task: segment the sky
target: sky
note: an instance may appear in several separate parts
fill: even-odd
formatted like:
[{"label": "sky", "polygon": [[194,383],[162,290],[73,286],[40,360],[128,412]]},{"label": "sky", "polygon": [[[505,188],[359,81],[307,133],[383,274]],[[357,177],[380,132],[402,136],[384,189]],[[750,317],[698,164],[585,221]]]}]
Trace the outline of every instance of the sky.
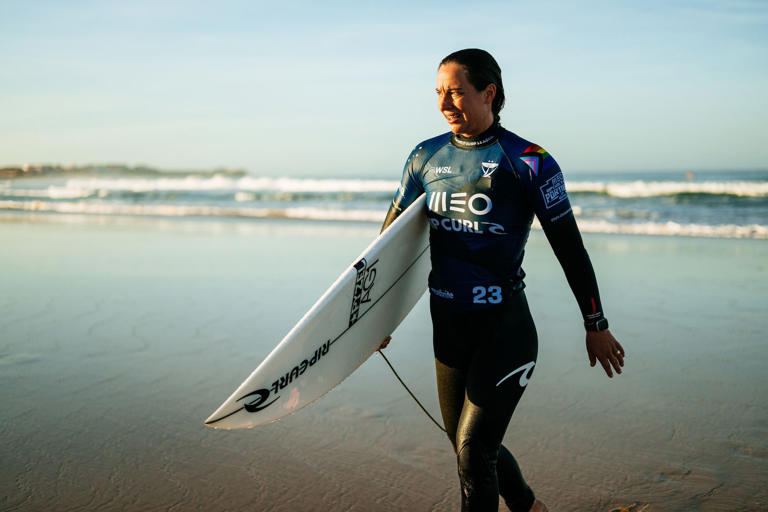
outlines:
[{"label": "sky", "polygon": [[546,148],[567,172],[767,169],[768,161],[768,1],[635,1],[587,2],[545,1],[326,2],[235,0],[207,1],[34,1],[0,0],[0,166],[34,163],[121,163],[175,169],[243,168],[256,175],[280,176],[398,178],[407,155],[417,143],[448,130],[436,106],[435,79],[438,62],[454,50],[475,46],[490,51],[501,65],[507,101],[501,116],[504,127]]}]

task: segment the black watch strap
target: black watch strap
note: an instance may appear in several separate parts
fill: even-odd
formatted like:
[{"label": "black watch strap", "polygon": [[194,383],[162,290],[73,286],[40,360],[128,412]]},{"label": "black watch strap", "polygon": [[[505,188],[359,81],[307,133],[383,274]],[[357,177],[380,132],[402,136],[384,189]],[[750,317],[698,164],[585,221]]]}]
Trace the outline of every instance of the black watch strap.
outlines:
[{"label": "black watch strap", "polygon": [[585,327],[587,331],[591,331],[596,332],[607,330],[609,327],[608,320],[604,317],[595,321],[589,322],[585,322]]}]

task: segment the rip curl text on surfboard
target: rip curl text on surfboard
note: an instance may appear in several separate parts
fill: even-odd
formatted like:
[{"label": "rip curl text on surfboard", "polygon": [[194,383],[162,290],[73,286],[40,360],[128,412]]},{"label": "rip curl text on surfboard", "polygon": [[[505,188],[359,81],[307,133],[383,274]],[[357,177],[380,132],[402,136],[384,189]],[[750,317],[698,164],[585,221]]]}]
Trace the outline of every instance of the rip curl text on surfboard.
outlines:
[{"label": "rip curl text on surfboard", "polygon": [[315,350],[311,358],[305,359],[284,375],[271,384],[271,391],[276,394],[280,390],[284,388],[305,373],[308,367],[314,366],[320,359],[328,353],[331,345],[331,340],[328,340]]}]

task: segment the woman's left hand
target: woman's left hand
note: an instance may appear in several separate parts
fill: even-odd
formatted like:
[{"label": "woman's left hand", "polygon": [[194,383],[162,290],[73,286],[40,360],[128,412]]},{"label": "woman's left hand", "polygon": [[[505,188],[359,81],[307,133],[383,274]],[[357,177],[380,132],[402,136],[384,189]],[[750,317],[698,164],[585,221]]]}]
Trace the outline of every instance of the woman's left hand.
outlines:
[{"label": "woman's left hand", "polygon": [[625,353],[623,348],[608,330],[602,331],[587,331],[586,336],[586,346],[590,362],[590,366],[594,367],[597,361],[599,361],[609,378],[613,377],[611,366],[615,370],[617,374],[621,374],[621,368],[624,364],[624,359]]}]

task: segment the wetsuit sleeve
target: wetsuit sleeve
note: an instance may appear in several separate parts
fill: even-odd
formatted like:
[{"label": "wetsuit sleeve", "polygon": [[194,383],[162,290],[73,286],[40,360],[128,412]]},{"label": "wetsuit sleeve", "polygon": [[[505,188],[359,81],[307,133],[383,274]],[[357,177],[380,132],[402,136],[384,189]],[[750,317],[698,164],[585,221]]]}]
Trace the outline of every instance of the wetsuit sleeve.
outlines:
[{"label": "wetsuit sleeve", "polygon": [[596,278],[592,264],[584,245],[573,214],[570,210],[566,215],[556,221],[546,224],[542,221],[542,226],[549,242],[555,254],[563,269],[570,287],[577,301],[586,325],[591,324],[604,317]]},{"label": "wetsuit sleeve", "polygon": [[410,155],[405,164],[400,184],[388,211],[381,229],[383,231],[411,204],[424,192],[422,181],[417,174],[418,170],[413,169],[416,160],[417,148]]},{"label": "wetsuit sleeve", "polygon": [[535,145],[530,145],[520,158],[525,163],[527,168],[521,179],[528,198],[554,252],[563,269],[570,287],[576,299],[586,325],[593,323],[604,317],[594,270],[580,235],[565,187],[564,177],[555,159],[541,148]]}]

